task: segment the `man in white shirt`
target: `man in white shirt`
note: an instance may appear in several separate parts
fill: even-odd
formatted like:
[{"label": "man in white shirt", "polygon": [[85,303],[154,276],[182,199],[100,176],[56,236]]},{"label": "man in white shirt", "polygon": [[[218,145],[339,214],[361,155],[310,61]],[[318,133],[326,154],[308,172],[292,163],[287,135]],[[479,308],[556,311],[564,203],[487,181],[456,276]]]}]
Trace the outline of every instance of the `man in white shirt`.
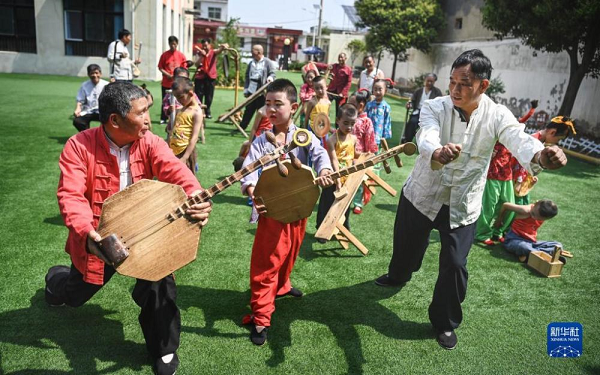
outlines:
[{"label": "man in white shirt", "polygon": [[98,99],[103,89],[109,83],[106,81],[101,79],[102,74],[100,66],[96,64],[90,64],[87,68],[87,72],[90,79],[82,84],[78,92],[76,99],[76,107],[73,114],[74,114],[73,124],[79,132],[90,128],[90,121],[99,121]]},{"label": "man in white shirt", "polygon": [[495,142],[499,141],[506,146],[522,165],[535,175],[543,169],[559,169],[568,162],[561,149],[556,146],[544,147],[541,142],[524,132],[524,127],[505,106],[494,103],[485,93],[488,87],[492,68],[490,60],[479,50],[470,50],[461,54],[452,65],[449,88],[450,95],[424,102],[420,115],[420,129],[416,137],[420,153],[414,167],[403,188],[398,208],[394,230],[393,254],[387,273],[374,282],[381,286],[403,286],[420,267],[427,247],[431,230],[435,229],[439,231],[441,246],[438,277],[429,311],[429,318],[435,330],[438,343],[445,349],[454,349],[458,340],[454,331],[462,321],[461,303],[465,300],[468,275],[466,267],[468,254],[474,239],[476,222],[481,210],[481,203],[488,167]]},{"label": "man in white shirt", "polygon": [[107,56],[110,66],[110,77],[111,82],[120,81],[132,82],[133,78],[133,64],[139,64],[141,60],[132,61],[127,45],[131,42],[132,38],[130,30],[123,29],[118,32],[118,40],[111,42],[108,48]]},{"label": "man in white shirt", "polygon": [[[268,83],[272,82],[276,77],[276,68],[274,63],[269,59],[264,56],[264,51],[262,46],[257,44],[252,47],[252,60],[248,65],[245,75],[244,88],[244,96],[248,97],[255,93],[258,89]],[[246,106],[242,119],[240,123],[241,128],[246,129],[250,122],[255,112],[265,104],[265,95],[261,95]]]},{"label": "man in white shirt", "polygon": [[370,55],[364,56],[363,65],[366,68],[360,73],[358,88],[361,89],[366,89],[372,93],[373,89],[373,84],[376,79],[381,79],[385,78],[384,74],[382,70],[375,67],[374,58]]},{"label": "man in white shirt", "polygon": [[401,143],[412,142],[412,141],[416,134],[418,126],[420,110],[426,100],[434,99],[443,95],[440,89],[434,86],[437,79],[437,77],[434,73],[430,73],[425,76],[423,88],[416,90],[413,94],[411,100],[406,103],[407,110],[412,108],[413,110],[409,119],[406,123],[403,135],[401,139]]}]

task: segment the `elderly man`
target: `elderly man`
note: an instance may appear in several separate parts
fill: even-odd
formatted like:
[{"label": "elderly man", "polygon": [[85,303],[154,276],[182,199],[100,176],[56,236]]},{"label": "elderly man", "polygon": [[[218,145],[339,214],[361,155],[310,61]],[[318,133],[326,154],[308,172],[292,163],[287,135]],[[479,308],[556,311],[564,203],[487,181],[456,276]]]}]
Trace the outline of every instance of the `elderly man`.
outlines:
[{"label": "elderly man", "polygon": [[401,143],[412,142],[412,141],[416,134],[418,126],[420,110],[426,100],[433,99],[443,95],[440,89],[434,86],[437,79],[437,77],[434,73],[430,73],[425,76],[423,89],[422,87],[414,92],[410,101],[406,103],[407,110],[412,108],[413,110],[409,119],[405,125],[404,133],[401,139]]},{"label": "elderly man", "polygon": [[348,94],[352,81],[352,70],[346,63],[347,55],[343,52],[338,55],[338,63],[333,64],[328,67],[330,70],[333,77],[329,84],[327,89],[330,94],[337,94],[329,96],[330,100],[335,101],[336,105],[336,117],[338,113],[340,105],[344,104],[348,98]]},{"label": "elderly man", "polygon": [[489,86],[492,67],[489,59],[479,50],[470,50],[461,54],[452,65],[449,86],[450,95],[437,98],[424,103],[420,114],[420,127],[417,138],[420,153],[414,167],[403,188],[397,212],[394,230],[393,254],[387,273],[374,282],[380,286],[403,286],[420,267],[428,244],[430,232],[435,228],[439,232],[441,244],[438,276],[429,310],[429,318],[435,330],[438,343],[445,349],[454,349],[458,340],[454,331],[462,321],[462,304],[466,295],[468,274],[466,266],[469,252],[474,239],[476,222],[481,210],[481,202],[489,163],[495,143],[499,141],[506,146],[522,165],[535,175],[543,169],[557,169],[565,165],[567,161],[561,149],[556,146],[545,147],[541,142],[524,132],[524,127],[505,106],[494,103],[485,93]]},{"label": "elderly man", "polygon": [[[262,86],[273,81],[276,76],[276,66],[272,61],[264,56],[263,47],[260,45],[254,45],[252,48],[252,60],[248,65],[245,76],[244,89],[244,96],[248,97],[255,93]],[[244,129],[246,129],[250,122],[255,112],[265,104],[265,99],[264,95],[261,95],[246,106],[240,126]]]},{"label": "elderly man", "polygon": [[[51,306],[67,305],[73,307],[81,306],[94,296],[114,275],[115,269],[87,251],[87,241],[100,241],[100,236],[96,230],[104,201],[110,196],[139,180],[157,178],[162,181],[180,185],[189,196],[197,193],[201,187],[193,174],[174,155],[162,139],[148,131],[150,122],[146,93],[135,85],[124,82],[115,82],[106,86],[99,98],[100,120],[103,126],[83,131],[69,139],[60,157],[59,164],[61,172],[57,194],[60,210],[69,232],[65,251],[70,254],[71,266],[55,266],[50,268],[46,276],[45,300]],[[156,282],[137,280],[131,296],[141,309],[139,320],[146,342],[146,347],[154,361],[154,371],[158,374],[174,374],[179,363],[176,351],[179,346],[181,325],[179,309],[176,305],[176,288],[174,279],[172,275]],[[206,225],[211,208],[210,202],[192,205],[187,214],[201,226]]]}]

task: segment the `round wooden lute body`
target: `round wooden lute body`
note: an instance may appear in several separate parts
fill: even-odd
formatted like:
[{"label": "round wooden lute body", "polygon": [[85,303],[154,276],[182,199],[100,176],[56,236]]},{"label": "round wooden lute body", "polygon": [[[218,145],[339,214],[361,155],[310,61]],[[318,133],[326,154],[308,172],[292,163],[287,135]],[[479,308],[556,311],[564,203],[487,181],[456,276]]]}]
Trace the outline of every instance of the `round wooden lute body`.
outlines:
[{"label": "round wooden lute body", "polygon": [[197,224],[189,220],[183,215],[174,219],[169,215],[187,201],[188,197],[180,186],[152,180],[140,180],[126,189],[111,196],[104,202],[97,232],[103,237],[115,233],[129,252],[129,256],[121,263],[115,267],[118,273],[127,276],[152,281],[158,281],[196,259],[197,251],[201,230]]}]

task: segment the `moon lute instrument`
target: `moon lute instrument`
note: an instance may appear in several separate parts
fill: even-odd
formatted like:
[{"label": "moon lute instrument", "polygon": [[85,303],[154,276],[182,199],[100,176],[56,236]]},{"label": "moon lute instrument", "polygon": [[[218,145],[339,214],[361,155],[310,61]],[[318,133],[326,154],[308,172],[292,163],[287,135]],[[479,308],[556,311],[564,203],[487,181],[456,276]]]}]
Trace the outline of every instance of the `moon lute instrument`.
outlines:
[{"label": "moon lute instrument", "polygon": [[115,268],[117,272],[123,275],[151,281],[157,281],[195,260],[202,229],[185,212],[191,205],[208,201],[216,195],[259,168],[275,161],[296,147],[306,146],[310,141],[310,135],[306,130],[300,129],[293,135],[293,139],[289,144],[280,146],[271,152],[195,196],[188,198],[181,186],[152,180],[140,180],[126,189],[109,197],[104,203],[97,231],[103,239],[99,242],[88,240],[88,250]]},{"label": "moon lute instrument", "polygon": [[[254,191],[254,200],[265,205],[267,211],[265,216],[284,223],[290,223],[310,216],[320,195],[320,190],[311,168],[304,165],[299,168],[287,168],[288,161],[281,163],[288,171],[287,175],[282,174],[279,166],[270,166],[264,169]],[[363,162],[342,169],[329,175],[333,180],[351,174],[372,166],[402,153],[410,156],[416,152],[416,145],[412,143],[406,143],[392,148],[380,154],[372,156]]]}]

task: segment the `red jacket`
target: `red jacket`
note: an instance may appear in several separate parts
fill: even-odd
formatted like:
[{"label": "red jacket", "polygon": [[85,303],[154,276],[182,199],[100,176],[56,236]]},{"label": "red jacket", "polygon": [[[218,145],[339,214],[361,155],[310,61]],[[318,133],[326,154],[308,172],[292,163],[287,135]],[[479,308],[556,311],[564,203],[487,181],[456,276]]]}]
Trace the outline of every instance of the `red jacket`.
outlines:
[{"label": "red jacket", "polygon": [[[107,198],[119,191],[119,167],[116,157],[110,154],[110,149],[102,126],[79,133],[68,140],[60,156],[59,165],[61,172],[57,195],[60,210],[69,232],[65,250],[69,254],[74,265],[83,274],[84,280],[90,284],[103,285],[104,264],[100,259],[86,252],[86,240],[89,232],[97,228],[103,203]],[[180,185],[188,195],[201,188],[196,178],[188,168],[176,158],[163,139],[147,131],[144,137],[131,145],[129,158],[132,178],[133,182],[156,177],[161,181]]]}]

